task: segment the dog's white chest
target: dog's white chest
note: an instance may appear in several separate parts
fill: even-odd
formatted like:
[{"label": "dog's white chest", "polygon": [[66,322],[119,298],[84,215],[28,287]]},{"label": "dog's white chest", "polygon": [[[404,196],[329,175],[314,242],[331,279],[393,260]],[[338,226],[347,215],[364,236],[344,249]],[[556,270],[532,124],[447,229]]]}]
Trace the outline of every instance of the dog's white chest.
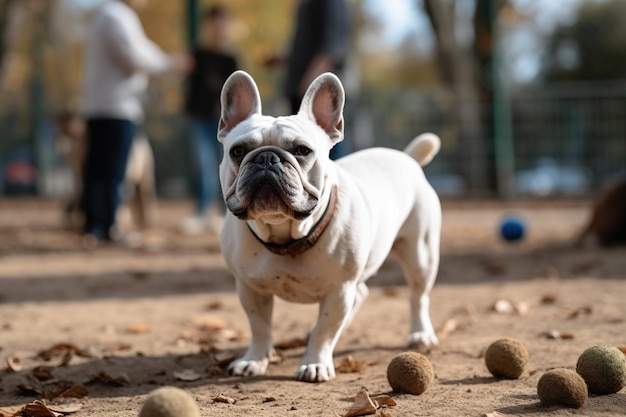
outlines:
[{"label": "dog's white chest", "polygon": [[246,271],[239,275],[240,279],[244,279],[249,286],[261,294],[273,294],[289,302],[306,303],[318,303],[333,287],[333,280],[329,278],[327,268],[304,262],[297,263],[288,261],[282,262],[261,261],[247,266]]}]

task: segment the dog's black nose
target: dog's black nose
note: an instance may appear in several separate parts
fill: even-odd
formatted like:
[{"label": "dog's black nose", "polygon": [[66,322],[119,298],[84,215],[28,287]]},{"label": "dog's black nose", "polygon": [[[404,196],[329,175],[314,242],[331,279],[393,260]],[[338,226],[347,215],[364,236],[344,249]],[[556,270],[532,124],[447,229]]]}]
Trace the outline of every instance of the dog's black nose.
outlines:
[{"label": "dog's black nose", "polygon": [[276,164],[280,162],[280,158],[275,152],[269,151],[263,151],[257,155],[254,159],[255,163],[260,165],[266,167]]}]

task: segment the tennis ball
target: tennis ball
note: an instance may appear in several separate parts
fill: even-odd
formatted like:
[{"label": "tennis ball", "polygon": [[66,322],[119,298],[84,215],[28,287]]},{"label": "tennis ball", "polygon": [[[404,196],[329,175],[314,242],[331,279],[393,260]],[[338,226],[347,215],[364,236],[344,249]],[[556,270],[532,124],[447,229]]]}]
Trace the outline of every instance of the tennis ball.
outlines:
[{"label": "tennis ball", "polygon": [[583,352],[578,359],[576,367],[576,371],[580,374],[585,381],[588,387],[590,392],[597,394],[611,394],[620,391],[626,384],[626,357],[617,347],[609,345],[594,345]]},{"label": "tennis ball", "polygon": [[578,374],[572,370],[566,369],[554,369],[545,373],[538,381],[537,390],[540,401],[545,405],[562,405],[573,408],[579,408],[584,405],[588,397],[587,386],[583,378]]},{"label": "tennis ball", "polygon": [[503,338],[492,343],[485,352],[485,362],[488,369],[493,376],[498,378],[517,379],[523,373],[524,369],[528,362],[529,356],[527,349],[520,341],[512,338]]},{"label": "tennis ball", "polygon": [[200,417],[199,409],[197,405],[190,395],[184,390],[170,386],[157,389],[151,392],[147,399],[140,410],[139,417]]},{"label": "tennis ball", "polygon": [[507,241],[511,242],[520,240],[524,237],[525,229],[523,222],[519,218],[513,217],[507,217],[501,222],[500,229],[501,234],[503,238]]},{"label": "tennis ball", "polygon": [[404,392],[416,395],[420,395],[427,389],[434,379],[434,370],[429,360],[423,354],[416,352],[404,352],[396,356],[390,361],[387,371],[387,378],[390,385],[394,391]]}]

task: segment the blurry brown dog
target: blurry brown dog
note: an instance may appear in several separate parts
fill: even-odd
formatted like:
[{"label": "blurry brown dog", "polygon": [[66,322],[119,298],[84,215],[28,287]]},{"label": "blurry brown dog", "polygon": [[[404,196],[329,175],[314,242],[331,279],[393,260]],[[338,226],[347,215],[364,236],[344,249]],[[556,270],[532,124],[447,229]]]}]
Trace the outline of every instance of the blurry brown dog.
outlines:
[{"label": "blurry brown dog", "polygon": [[600,193],[594,204],[591,220],[576,240],[578,244],[582,244],[593,237],[602,246],[609,246],[622,245],[626,244],[626,180],[622,180],[610,185]]},{"label": "blurry brown dog", "polygon": [[[156,196],[153,152],[145,134],[139,134],[134,138],[127,164],[124,187],[129,192],[122,196],[122,203],[116,215],[116,227],[120,232],[125,233],[132,227],[132,223],[138,228],[146,228],[153,222],[156,210]],[[68,163],[71,169],[74,183],[74,190],[64,207],[64,215],[67,225],[75,225],[82,217],[81,203],[83,187],[82,181],[86,147],[84,122],[77,113],[66,111],[57,116],[59,134],[57,138],[57,148],[59,153]]]}]

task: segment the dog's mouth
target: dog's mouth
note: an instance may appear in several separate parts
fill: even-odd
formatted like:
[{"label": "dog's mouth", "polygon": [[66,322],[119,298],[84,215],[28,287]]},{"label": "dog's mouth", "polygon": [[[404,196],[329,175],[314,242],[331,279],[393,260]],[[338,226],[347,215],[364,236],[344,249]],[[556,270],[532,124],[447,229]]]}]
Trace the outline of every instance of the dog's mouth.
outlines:
[{"label": "dog's mouth", "polygon": [[318,198],[306,192],[303,187],[297,169],[290,163],[282,160],[274,151],[264,151],[258,155],[251,161],[246,164],[242,165],[234,191],[226,200],[227,206],[234,215],[241,219],[247,220],[259,214],[271,214],[282,215],[299,220],[308,217],[318,203]]}]

